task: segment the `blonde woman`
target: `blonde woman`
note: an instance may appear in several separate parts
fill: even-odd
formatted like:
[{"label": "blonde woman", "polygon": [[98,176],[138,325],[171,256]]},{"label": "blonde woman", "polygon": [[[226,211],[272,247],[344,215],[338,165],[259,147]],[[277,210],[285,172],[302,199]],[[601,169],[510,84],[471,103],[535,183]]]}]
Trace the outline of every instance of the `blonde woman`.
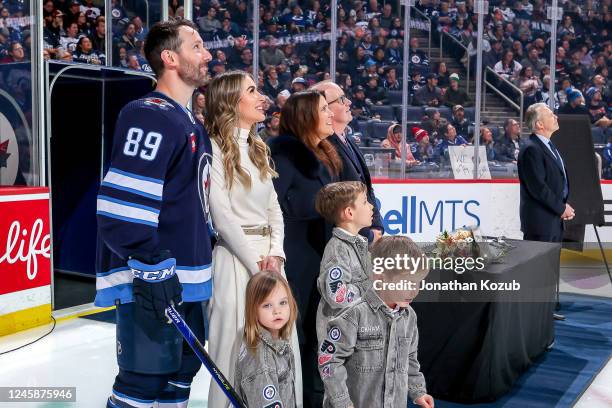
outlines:
[{"label": "blonde woman", "polygon": [[[211,138],[213,147],[213,162],[211,174],[210,205],[212,215],[219,238],[213,252],[213,297],[210,304],[209,352],[213,360],[230,381],[234,381],[234,369],[243,332],[246,288],[249,279],[261,270],[270,270],[284,275],[283,266],[285,255],[283,250],[284,230],[283,218],[272,181],[278,175],[270,165],[270,154],[267,145],[256,135],[256,124],[265,119],[265,97],[259,93],[251,75],[241,71],[232,71],[218,76],[208,85],[205,97],[206,105],[205,124]],[[294,328],[292,338],[296,364],[296,406],[302,406],[301,371],[298,343]],[[211,382],[208,404],[209,408],[229,407],[229,402],[216,383]]]}]

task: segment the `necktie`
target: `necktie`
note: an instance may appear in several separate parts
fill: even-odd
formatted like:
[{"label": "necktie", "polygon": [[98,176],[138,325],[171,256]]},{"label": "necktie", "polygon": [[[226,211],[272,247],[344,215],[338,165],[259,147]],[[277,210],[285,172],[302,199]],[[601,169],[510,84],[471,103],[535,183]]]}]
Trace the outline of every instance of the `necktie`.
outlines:
[{"label": "necktie", "polygon": [[555,157],[558,164],[561,168],[563,172],[564,178],[564,182],[563,195],[564,199],[566,199],[568,195],[569,190],[568,189],[568,183],[564,165],[560,155],[554,144],[549,139],[549,145]]}]

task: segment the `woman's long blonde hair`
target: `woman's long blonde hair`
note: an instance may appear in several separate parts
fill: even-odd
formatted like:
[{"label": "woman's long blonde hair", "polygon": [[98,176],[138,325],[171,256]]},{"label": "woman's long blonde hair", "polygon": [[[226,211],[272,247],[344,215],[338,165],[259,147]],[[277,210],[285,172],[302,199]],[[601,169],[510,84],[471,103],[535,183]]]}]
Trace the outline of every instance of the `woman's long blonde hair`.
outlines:
[{"label": "woman's long blonde hair", "polygon": [[251,351],[255,350],[259,342],[262,327],[258,320],[258,309],[265,300],[274,290],[279,285],[284,288],[287,294],[290,311],[289,321],[279,330],[279,337],[285,340],[289,340],[293,326],[297,318],[298,311],[296,302],[289,285],[285,278],[276,272],[265,270],[259,272],[250,279],[246,287],[245,302],[245,325],[244,330],[245,342],[247,346]]},{"label": "woman's long blonde hair", "polygon": [[[205,126],[212,140],[216,142],[221,149],[226,183],[230,190],[236,178],[245,188],[250,189],[251,185],[250,176],[240,164],[240,153],[238,143],[235,137],[235,129],[239,127],[239,116],[238,107],[244,80],[251,75],[241,71],[231,71],[217,76],[208,84],[205,94]],[[256,134],[256,123],[250,129],[248,140],[249,147],[248,155],[259,171],[261,180],[265,181],[268,177],[273,178],[279,176],[270,165],[270,151],[268,147]]]}]

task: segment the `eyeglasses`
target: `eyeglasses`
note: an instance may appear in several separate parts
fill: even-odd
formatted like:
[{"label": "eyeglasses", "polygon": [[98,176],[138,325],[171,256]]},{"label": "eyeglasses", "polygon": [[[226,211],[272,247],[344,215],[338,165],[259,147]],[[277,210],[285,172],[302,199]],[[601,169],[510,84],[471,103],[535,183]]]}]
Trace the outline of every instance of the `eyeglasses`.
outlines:
[{"label": "eyeglasses", "polygon": [[348,99],[345,95],[343,95],[338,98],[332,101],[328,102],[328,105],[330,105],[334,103],[339,102],[344,105],[347,103]]}]

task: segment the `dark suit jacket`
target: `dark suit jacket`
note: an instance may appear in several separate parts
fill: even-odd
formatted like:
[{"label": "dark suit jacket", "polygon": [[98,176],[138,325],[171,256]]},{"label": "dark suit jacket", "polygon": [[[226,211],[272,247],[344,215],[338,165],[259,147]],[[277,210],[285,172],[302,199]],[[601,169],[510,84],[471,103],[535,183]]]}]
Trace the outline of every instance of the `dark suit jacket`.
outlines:
[{"label": "dark suit jacket", "polygon": [[[285,230],[284,249],[286,257],[285,270],[289,282],[298,304],[300,322],[312,320],[312,331],[305,336],[316,336],[314,325],[318,303],[318,295],[316,284],[320,269],[320,263],[327,242],[331,236],[332,228],[315,209],[315,195],[325,185],[336,180],[332,178],[326,168],[302,142],[293,135],[281,135],[268,140],[272,159],[279,176],[273,182],[283,216]],[[298,326],[300,342],[306,341],[301,322]]]},{"label": "dark suit jacket", "polygon": [[[343,167],[339,177],[339,181],[360,181],[367,186],[367,193],[368,201],[374,206],[373,213],[374,211],[372,226],[371,228],[365,228],[360,231],[360,234],[367,237],[370,242],[373,237],[372,233],[369,229],[374,228],[378,229],[382,232],[384,232],[380,211],[376,203],[376,199],[372,185],[369,170],[359,149],[351,137],[347,137],[347,142],[352,146],[350,147],[344,144],[338,135],[334,134],[329,138],[330,142],[334,145],[343,163]],[[348,149],[352,148],[357,158],[357,163],[352,159]]]},{"label": "dark suit jacket", "polygon": [[548,148],[535,134],[531,134],[529,138],[521,148],[518,159],[518,171],[520,183],[520,207],[521,229],[526,236],[536,236],[548,241],[561,241],[563,232],[563,222],[560,217],[564,211],[566,201],[563,197],[565,178],[563,171],[552,152]]}]

